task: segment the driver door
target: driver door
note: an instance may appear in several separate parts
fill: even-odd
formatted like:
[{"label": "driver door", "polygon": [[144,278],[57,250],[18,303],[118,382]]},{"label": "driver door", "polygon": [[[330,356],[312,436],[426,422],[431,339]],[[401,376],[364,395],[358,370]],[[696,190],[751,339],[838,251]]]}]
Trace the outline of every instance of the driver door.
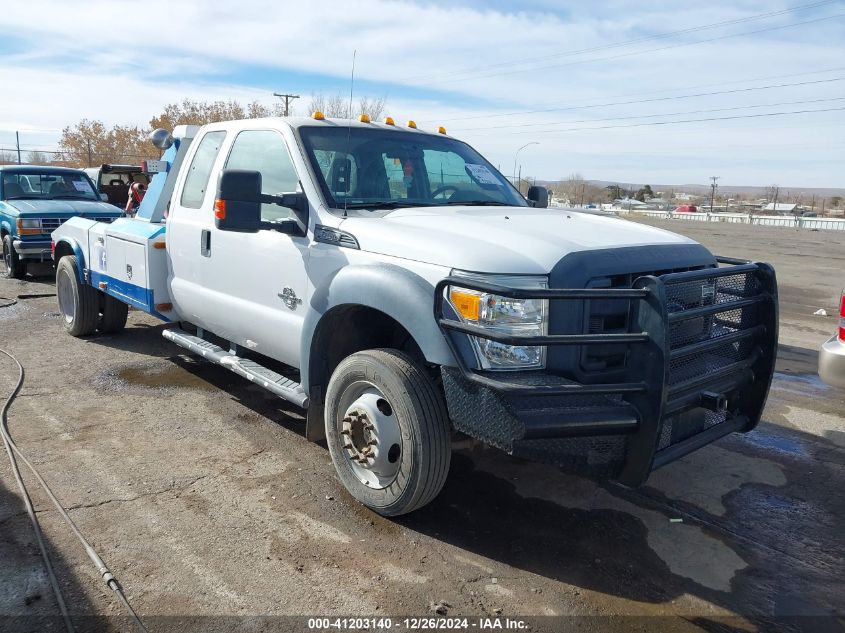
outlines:
[{"label": "driver door", "polygon": [[[211,223],[208,256],[203,258],[203,279],[209,304],[209,330],[240,345],[295,367],[299,366],[299,345],[303,322],[308,281],[306,271],[309,241],[307,236],[292,235],[271,229],[263,229],[254,234],[219,230]],[[253,170],[262,174],[262,192],[268,194],[292,193],[300,190],[299,179],[282,135],[276,130],[243,130],[234,138],[223,168]],[[273,204],[263,204],[261,220],[272,223],[293,218],[293,210]]]}]

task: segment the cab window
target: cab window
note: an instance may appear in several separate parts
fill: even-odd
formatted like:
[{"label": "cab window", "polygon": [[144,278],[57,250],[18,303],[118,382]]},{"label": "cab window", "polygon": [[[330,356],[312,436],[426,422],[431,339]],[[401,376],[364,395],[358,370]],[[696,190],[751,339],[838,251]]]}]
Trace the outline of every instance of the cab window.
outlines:
[{"label": "cab window", "polygon": [[184,207],[198,209],[202,206],[209,183],[212,168],[225,137],[225,131],[214,131],[204,135],[193,158],[183,189],[181,197],[181,205]]},{"label": "cab window", "polygon": [[[298,177],[283,138],[278,132],[267,130],[247,130],[239,133],[234,142],[226,163],[226,169],[239,169],[257,171],[262,174],[262,194],[275,195],[285,193],[295,193],[298,189]],[[273,204],[262,204],[262,220],[271,222],[291,219],[294,215],[291,209]]]}]

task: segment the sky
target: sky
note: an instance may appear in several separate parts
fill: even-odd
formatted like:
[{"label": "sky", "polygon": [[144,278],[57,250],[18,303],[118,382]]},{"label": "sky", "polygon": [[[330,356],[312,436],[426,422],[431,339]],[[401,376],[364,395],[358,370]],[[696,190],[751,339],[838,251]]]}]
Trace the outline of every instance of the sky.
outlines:
[{"label": "sky", "polygon": [[637,1],[461,0],[422,2],[373,0],[302,2],[288,0],[221,2],[196,0],[96,1],[33,0],[5,3],[0,18],[0,148],[13,147],[17,129],[24,149],[55,149],[62,128],[87,117],[111,124],[145,124],[168,103],[192,99],[274,102],[273,92],[300,94],[294,112],[305,115],[311,94],[349,94],[353,55],[355,59],[354,95],[387,98],[387,112],[398,121],[414,120],[423,128],[446,127],[449,134],[471,143],[507,176],[515,171],[547,181],[578,174],[588,179],[633,183],[701,184],[718,175],[723,185],[845,187],[845,0],[795,0],[788,2],[641,0]]}]

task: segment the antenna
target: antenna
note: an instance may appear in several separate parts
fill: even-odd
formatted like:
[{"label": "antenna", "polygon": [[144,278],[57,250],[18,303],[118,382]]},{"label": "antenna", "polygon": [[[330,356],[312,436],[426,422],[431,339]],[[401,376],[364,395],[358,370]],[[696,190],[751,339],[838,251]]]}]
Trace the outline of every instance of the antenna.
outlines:
[{"label": "antenna", "polygon": [[[351,145],[352,117],[352,111],[354,83],[355,61],[356,61],[357,49],[353,49],[353,54],[351,74],[350,85],[350,95],[348,111],[348,123],[347,146],[346,152],[348,164],[350,167],[349,172],[351,172],[351,159],[350,155]],[[347,218],[347,211],[348,199],[350,191],[348,189],[344,198],[344,208],[343,217]],[[345,181],[346,188],[351,186],[351,173],[347,173]]]}]

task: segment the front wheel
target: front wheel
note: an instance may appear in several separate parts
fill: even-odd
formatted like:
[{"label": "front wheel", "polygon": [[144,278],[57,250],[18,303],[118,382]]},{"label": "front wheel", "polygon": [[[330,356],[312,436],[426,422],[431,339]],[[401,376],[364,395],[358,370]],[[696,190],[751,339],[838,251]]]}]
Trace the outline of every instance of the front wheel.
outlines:
[{"label": "front wheel", "polygon": [[406,354],[393,349],[374,349],[353,354],[342,361],[334,371],[327,388],[325,410],[326,437],[332,460],[342,483],[357,500],[385,517],[403,515],[424,506],[436,497],[446,480],[451,456],[450,427],[443,397],[422,367]]},{"label": "front wheel", "polygon": [[5,235],[2,240],[3,258],[5,266],[5,276],[8,278],[21,279],[25,277],[27,265],[25,261],[21,259],[19,255],[14,248],[11,235]]}]

